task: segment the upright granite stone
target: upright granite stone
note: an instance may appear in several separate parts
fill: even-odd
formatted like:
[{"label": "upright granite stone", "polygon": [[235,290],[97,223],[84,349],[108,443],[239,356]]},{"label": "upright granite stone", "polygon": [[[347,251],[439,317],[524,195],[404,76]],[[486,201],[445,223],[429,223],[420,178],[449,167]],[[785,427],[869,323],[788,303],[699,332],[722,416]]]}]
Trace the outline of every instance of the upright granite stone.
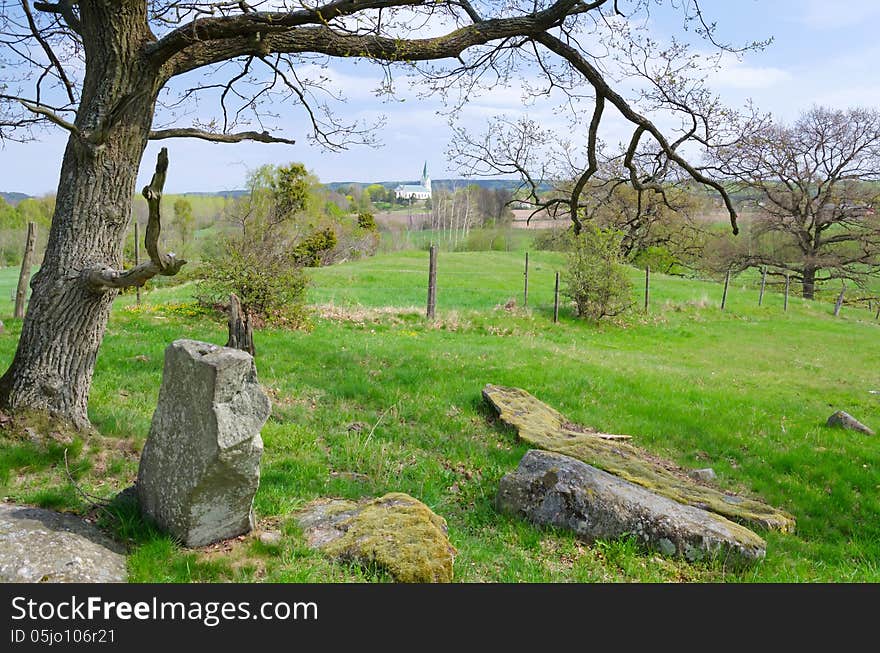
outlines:
[{"label": "upright granite stone", "polygon": [[262,443],[259,432],[270,413],[270,401],[258,384],[253,357],[245,351],[185,339],[175,341],[166,348],[162,385],[148,438],[141,457],[137,486],[141,510],[159,525],[190,547],[202,546],[248,532],[254,528],[253,499],[259,484]]},{"label": "upright granite stone", "polygon": [[744,527],[716,514],[669,499],[568,456],[547,451],[529,450],[522,459],[517,469],[502,478],[496,498],[496,506],[502,512],[522,516],[537,524],[569,529],[589,543],[597,539],[612,539],[628,534],[636,536],[642,543],[665,554],[683,558],[691,562],[718,557],[733,566],[743,566],[757,561],[765,557],[766,545],[763,539]]}]

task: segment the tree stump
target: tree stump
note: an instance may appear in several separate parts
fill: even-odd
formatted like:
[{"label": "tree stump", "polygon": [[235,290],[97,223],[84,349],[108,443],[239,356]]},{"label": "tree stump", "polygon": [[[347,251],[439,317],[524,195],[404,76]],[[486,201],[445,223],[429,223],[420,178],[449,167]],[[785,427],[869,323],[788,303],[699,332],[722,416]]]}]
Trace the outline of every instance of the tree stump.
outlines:
[{"label": "tree stump", "polygon": [[233,292],[230,297],[228,324],[229,335],[226,347],[234,348],[245,351],[254,356],[255,352],[253,340],[252,327],[249,315],[243,309],[239,299]]}]

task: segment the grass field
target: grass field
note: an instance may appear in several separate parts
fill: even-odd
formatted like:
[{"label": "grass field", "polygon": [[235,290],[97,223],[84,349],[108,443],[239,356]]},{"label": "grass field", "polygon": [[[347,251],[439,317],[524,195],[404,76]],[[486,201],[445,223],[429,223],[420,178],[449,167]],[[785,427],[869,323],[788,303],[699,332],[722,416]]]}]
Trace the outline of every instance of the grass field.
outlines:
[{"label": "grass field", "polygon": [[[846,308],[834,319],[829,305],[791,298],[784,313],[781,296],[769,293],[759,309],[755,289],[733,282],[724,312],[720,311],[721,285],[653,275],[651,312],[636,311],[618,323],[580,323],[564,305],[558,325],[552,322],[553,281],[563,259],[556,253],[531,253],[529,307],[522,307],[522,252],[441,253],[438,269],[438,320],[432,325],[423,319],[428,254],[409,250],[313,271],[309,302],[316,308],[310,330],[257,332],[257,370],[273,401],[273,413],[263,430],[265,446],[256,510],[260,526],[283,531],[281,546],[264,546],[254,537],[193,551],[182,549],[123,504],[95,510],[69,482],[62,455],[67,447],[72,477],[89,496],[109,498],[132,483],[160,386],[164,347],[181,336],[225,343],[225,324],[193,311],[191,284],[148,292],[140,309],[129,294],[117,300],[95,373],[89,413],[98,433],[87,438],[43,444],[5,438],[0,447],[0,484],[7,499],[93,514],[130,546],[129,566],[132,581],[352,582],[388,580],[381,573],[333,563],[307,549],[289,514],[317,496],[364,497],[395,491],[409,492],[448,520],[450,538],[457,551],[455,579],[466,582],[872,582],[880,580],[880,476],[876,438],[823,426],[832,411],[842,409],[877,428],[880,382],[879,326],[868,311]],[[759,533],[767,540],[767,558],[753,569],[737,573],[712,565],[690,565],[643,552],[629,539],[585,545],[566,533],[545,530],[497,513],[491,505],[500,477],[514,468],[527,448],[492,420],[479,395],[485,383],[520,386],[579,422],[605,431],[633,434],[634,443],[688,467],[713,467],[721,488],[761,497],[795,515],[796,534]],[[16,270],[0,270],[0,316],[7,328],[0,338],[0,363],[7,365],[21,324],[9,317]],[[643,275],[633,269],[634,302],[641,305]]]}]

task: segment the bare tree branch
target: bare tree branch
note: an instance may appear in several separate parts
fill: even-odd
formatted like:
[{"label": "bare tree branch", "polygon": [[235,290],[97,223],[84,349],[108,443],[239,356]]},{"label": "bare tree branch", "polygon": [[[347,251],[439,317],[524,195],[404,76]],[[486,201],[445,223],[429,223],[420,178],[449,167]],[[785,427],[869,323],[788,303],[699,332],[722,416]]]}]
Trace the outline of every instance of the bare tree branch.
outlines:
[{"label": "bare tree branch", "polygon": [[149,140],[159,140],[171,138],[195,138],[218,143],[238,143],[244,141],[255,141],[265,143],[281,143],[291,145],[296,144],[295,140],[272,136],[267,132],[248,131],[235,133],[215,133],[193,128],[169,128],[171,129],[156,130],[150,131]]},{"label": "bare tree branch", "polygon": [[145,232],[145,248],[148,253],[150,260],[128,270],[119,271],[105,266],[83,269],[82,276],[88,285],[95,291],[103,291],[141,285],[156,275],[173,276],[177,274],[182,266],[188,262],[184,259],[177,259],[173,253],[162,253],[159,244],[159,238],[161,231],[160,204],[168,167],[168,149],[163,147],[158,155],[155,171],[150,184],[144,188],[142,193],[147,201],[149,209],[148,223]]}]

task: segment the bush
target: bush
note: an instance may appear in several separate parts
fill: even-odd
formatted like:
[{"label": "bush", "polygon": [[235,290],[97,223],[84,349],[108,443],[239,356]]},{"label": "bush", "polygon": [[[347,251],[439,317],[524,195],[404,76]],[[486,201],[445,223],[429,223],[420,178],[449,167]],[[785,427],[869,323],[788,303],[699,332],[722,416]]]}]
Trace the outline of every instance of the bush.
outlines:
[{"label": "bush", "polygon": [[238,296],[244,309],[259,322],[295,326],[301,325],[305,319],[304,302],[307,280],[301,266],[296,259],[296,253],[289,249],[286,242],[280,239],[274,242],[238,236],[229,238],[226,247],[206,258],[200,268],[202,278],[196,295],[201,303],[215,306],[225,305],[233,292]]},{"label": "bush", "polygon": [[557,227],[550,229],[541,231],[534,237],[532,246],[535,250],[548,251],[565,251],[571,243],[572,232],[570,228],[565,228]]},{"label": "bush", "polygon": [[565,285],[564,294],[575,302],[578,316],[597,321],[605,316],[617,316],[631,306],[632,285],[620,260],[620,232],[612,230],[601,230],[591,225],[585,225],[580,235],[572,236],[568,258],[568,266],[562,275]]}]

